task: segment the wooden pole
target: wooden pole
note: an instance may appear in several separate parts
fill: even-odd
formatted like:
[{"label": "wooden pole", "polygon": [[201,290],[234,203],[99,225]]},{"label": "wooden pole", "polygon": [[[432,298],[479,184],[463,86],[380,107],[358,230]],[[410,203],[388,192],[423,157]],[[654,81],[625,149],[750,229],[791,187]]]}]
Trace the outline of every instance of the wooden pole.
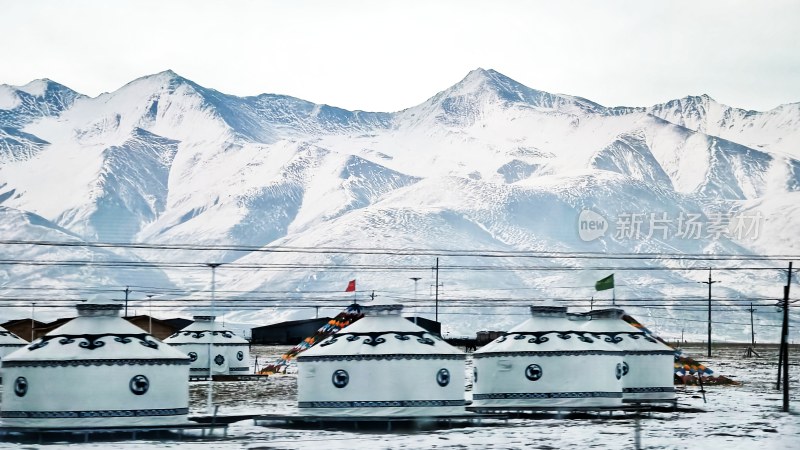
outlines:
[{"label": "wooden pole", "polygon": [[783,359],[784,363],[783,368],[783,381],[784,385],[783,396],[783,412],[789,412],[789,393],[790,389],[789,378],[789,339],[788,335],[789,323],[789,294],[791,282],[792,268],[792,262],[790,262],[788,271],[787,284],[784,289],[784,312],[783,317],[784,321],[783,326],[783,333],[782,340],[784,341],[783,350]]},{"label": "wooden pole", "polygon": [[435,292],[435,321],[438,322],[438,311],[439,289],[439,259],[437,256],[436,260],[436,264],[435,271],[436,269],[435,280],[435,285],[436,283]]},{"label": "wooden pole", "polygon": [[711,315],[711,285],[720,281],[712,281],[711,274],[711,269],[709,266],[709,274],[708,281],[702,281],[698,283],[708,284],[708,328],[707,351],[707,356],[711,357],[712,328]]}]

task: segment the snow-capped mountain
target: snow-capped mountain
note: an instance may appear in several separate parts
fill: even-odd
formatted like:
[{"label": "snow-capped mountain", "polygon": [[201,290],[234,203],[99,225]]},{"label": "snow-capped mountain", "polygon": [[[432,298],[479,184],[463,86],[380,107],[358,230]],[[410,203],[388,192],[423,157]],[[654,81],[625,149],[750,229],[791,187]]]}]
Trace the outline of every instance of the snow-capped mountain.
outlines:
[{"label": "snow-capped mountain", "polygon": [[800,126],[800,102],[781,105],[771,110],[763,112],[734,108],[717,102],[706,94],[699,96],[689,96],[653,106],[646,110],[653,115],[698,132],[721,137],[753,148],[786,154],[796,158],[800,157],[800,139],[794,131]]},{"label": "snow-capped mountain", "polygon": [[[81,240],[89,242],[144,243],[146,248],[108,249],[115,258],[160,263],[134,282],[154,290],[207,288],[208,276],[203,270],[170,270],[169,263],[223,261],[231,264],[219,273],[219,287],[234,297],[266,292],[283,292],[284,304],[311,292],[336,292],[350,278],[382,294],[414,302],[410,276],[430,277],[431,262],[439,253],[446,269],[442,274],[450,302],[445,328],[454,332],[511,325],[520,317],[497,315],[497,324],[477,324],[486,308],[471,297],[589,299],[604,267],[620,267],[618,299],[703,296],[697,284],[706,274],[683,270],[694,263],[683,261],[575,260],[546,257],[522,263],[511,251],[683,254],[786,254],[791,231],[800,219],[792,203],[800,189],[800,163],[794,150],[799,104],[786,105],[764,113],[736,110],[704,97],[689,97],[650,107],[606,107],[579,97],[536,91],[493,70],[476,69],[459,82],[421,104],[398,112],[349,111],[272,93],[240,98],[201,86],[170,71],[140,78],[113,92],[89,99],[47,79],[21,87],[0,86],[0,200],[5,221],[1,240]],[[109,285],[115,289],[134,283],[125,271],[74,278],[75,269],[61,266],[23,273],[13,263],[4,273],[0,292],[19,286]],[[764,297],[764,288],[779,286],[779,271],[748,272],[751,283],[736,283],[742,272],[720,272],[719,297]],[[267,322],[308,313],[284,308],[232,311],[229,320]],[[666,329],[694,312],[662,308],[646,312]],[[376,253],[286,253],[275,248],[393,249]],[[586,212],[607,225],[603,233],[585,237],[579,219]],[[26,249],[25,260],[52,260],[58,256],[51,246]],[[452,256],[452,251],[506,252],[499,258]],[[182,248],[189,245],[224,246],[211,253]],[[3,259],[18,258],[12,246],[4,246]],[[742,332],[741,327],[720,325],[732,337]],[[430,281],[420,298],[428,305]],[[771,324],[771,315],[765,313],[758,321]]]}]

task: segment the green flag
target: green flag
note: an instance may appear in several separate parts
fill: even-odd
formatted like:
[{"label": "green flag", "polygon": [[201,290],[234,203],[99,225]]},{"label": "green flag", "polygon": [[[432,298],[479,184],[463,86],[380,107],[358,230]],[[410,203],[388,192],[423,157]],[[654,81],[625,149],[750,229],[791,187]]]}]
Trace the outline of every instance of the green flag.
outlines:
[{"label": "green flag", "polygon": [[596,282],[595,287],[597,291],[601,291],[610,289],[614,288],[614,276],[613,274]]}]

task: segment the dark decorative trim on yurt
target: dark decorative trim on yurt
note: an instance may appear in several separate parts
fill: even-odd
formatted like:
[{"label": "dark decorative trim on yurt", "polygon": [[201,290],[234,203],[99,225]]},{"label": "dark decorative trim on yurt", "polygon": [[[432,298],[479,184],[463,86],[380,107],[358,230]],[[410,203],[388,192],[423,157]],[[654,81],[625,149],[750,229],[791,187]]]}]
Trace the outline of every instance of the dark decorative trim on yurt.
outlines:
[{"label": "dark decorative trim on yurt", "polygon": [[641,338],[653,343],[659,342],[643,332],[631,331],[603,332],[573,331],[530,331],[528,332],[510,332],[494,341],[496,343],[500,343],[512,338],[517,341],[524,340],[529,336],[528,343],[541,344],[551,340],[546,336],[552,334],[563,340],[567,340],[572,338],[572,336],[577,336],[578,341],[591,344],[598,340],[602,339],[604,342],[616,344],[622,342],[622,336],[627,336],[632,339],[637,340]]},{"label": "dark decorative trim on yurt", "polygon": [[193,362],[197,360],[198,358],[198,356],[196,352],[190,352],[186,355],[188,355],[191,362]]},{"label": "dark decorative trim on yurt", "polygon": [[78,418],[96,418],[119,417],[141,417],[164,416],[184,415],[188,414],[189,408],[173,408],[169,409],[154,409],[132,410],[106,410],[84,411],[0,411],[0,418],[53,419]]},{"label": "dark decorative trim on yurt", "polygon": [[370,408],[393,407],[436,407],[463,406],[466,404],[465,400],[399,400],[395,401],[340,401],[298,402],[298,408]]},{"label": "dark decorative trim on yurt", "polygon": [[488,352],[474,353],[472,358],[477,359],[496,357],[541,357],[564,356],[578,356],[599,355],[606,356],[610,355],[619,356],[634,356],[669,355],[674,355],[675,352],[671,350],[647,351],[640,351],[636,350],[630,351],[614,351],[592,350],[567,350],[563,351],[526,351],[516,352],[512,351],[498,352]]},{"label": "dark decorative trim on yurt", "polygon": [[14,389],[15,395],[19,397],[23,397],[26,395],[28,388],[28,383],[26,377],[17,377],[14,384]]},{"label": "dark decorative trim on yurt", "polygon": [[466,360],[466,354],[380,354],[378,355],[337,355],[307,356],[299,355],[297,358],[298,361],[307,362],[332,361],[342,362],[345,361],[375,361],[398,360]]},{"label": "dark decorative trim on yurt", "polygon": [[242,351],[238,351],[236,355],[236,357],[238,361],[242,361],[244,358],[244,353]]},{"label": "dark decorative trim on yurt", "polygon": [[149,389],[150,384],[148,378],[145,376],[140,374],[131,378],[129,384],[129,388],[132,393],[136,395],[144,395]]},{"label": "dark decorative trim on yurt", "polygon": [[[200,345],[207,346],[209,343],[196,342],[192,342],[178,343],[168,342],[169,345],[174,347],[177,346],[183,346],[190,345],[195,346]],[[213,347],[239,346],[246,346],[250,347],[248,343],[216,343],[212,343]]]},{"label": "dark decorative trim on yurt", "polygon": [[526,367],[525,372],[525,376],[528,380],[533,381],[537,381],[542,377],[543,373],[541,366],[535,364],[531,364]]},{"label": "dark decorative trim on yurt", "polygon": [[123,304],[103,303],[98,304],[94,303],[80,303],[75,305],[78,312],[91,311],[118,311],[123,308]]},{"label": "dark decorative trim on yurt", "polygon": [[11,347],[18,348],[22,347],[26,345],[26,343],[20,343],[16,344],[0,344],[0,347]]},{"label": "dark decorative trim on yurt", "polygon": [[427,345],[434,346],[435,340],[423,335],[428,334],[438,340],[442,340],[427,331],[386,331],[338,333],[328,340],[321,343],[320,346],[323,347],[339,342],[339,338],[346,337],[347,342],[359,341],[361,337],[367,337],[361,343],[372,346],[377,346],[386,342],[386,339],[380,336],[389,335],[394,335],[394,338],[401,341],[406,341],[410,340],[410,336],[416,337],[417,342]]},{"label": "dark decorative trim on yurt", "polygon": [[450,375],[449,371],[445,368],[441,368],[437,373],[436,380],[438,385],[442,387],[444,387],[448,385],[450,381]]},{"label": "dark decorative trim on yurt", "polygon": [[33,351],[48,345],[53,340],[59,338],[58,343],[64,345],[73,343],[78,339],[82,339],[78,346],[87,350],[93,350],[105,346],[106,342],[99,340],[105,337],[114,337],[114,342],[125,344],[132,342],[132,338],[136,338],[142,346],[153,349],[158,349],[159,346],[157,342],[148,339],[150,335],[146,333],[127,334],[107,333],[101,334],[76,334],[48,335],[42,336],[39,340],[28,346],[28,350]]},{"label": "dark decorative trim on yurt", "polygon": [[215,364],[219,366],[223,365],[225,361],[225,357],[223,355],[219,354],[217,354],[213,360]]},{"label": "dark decorative trim on yurt", "polygon": [[249,367],[230,367],[229,370],[230,372],[249,371]]},{"label": "dark decorative trim on yurt", "polygon": [[472,395],[474,400],[507,399],[545,399],[568,398],[622,398],[622,392],[551,392],[547,393],[502,393],[476,394]]},{"label": "dark decorative trim on yurt", "polygon": [[349,382],[349,374],[345,370],[339,369],[334,372],[331,379],[334,386],[338,388],[342,388],[346,387]]},{"label": "dark decorative trim on yurt", "polygon": [[667,392],[674,393],[675,391],[674,385],[669,387],[641,387],[627,388],[623,388],[623,393],[629,394],[636,393],[646,393]]},{"label": "dark decorative trim on yurt", "polygon": [[221,336],[225,338],[233,338],[234,334],[228,330],[190,330],[186,331],[179,331],[168,337],[173,338],[180,336],[189,336],[196,339],[200,339],[205,336],[205,334],[210,332],[212,336]]},{"label": "dark decorative trim on yurt", "polygon": [[189,365],[191,361],[187,358],[168,358],[162,359],[94,359],[72,360],[3,360],[1,364],[3,368],[20,367],[77,367],[100,366],[152,365]]}]

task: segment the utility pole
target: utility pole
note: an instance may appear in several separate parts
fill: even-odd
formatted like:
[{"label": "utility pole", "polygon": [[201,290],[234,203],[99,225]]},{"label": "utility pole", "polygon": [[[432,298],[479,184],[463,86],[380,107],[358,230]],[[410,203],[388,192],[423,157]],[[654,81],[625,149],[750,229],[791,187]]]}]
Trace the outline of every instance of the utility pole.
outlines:
[{"label": "utility pole", "polygon": [[417,291],[418,281],[422,278],[420,277],[410,277],[414,282],[414,313],[415,311],[414,318],[414,323],[417,324]]},{"label": "utility pole", "polygon": [[126,286],[126,289],[124,290],[125,294],[125,312],[124,317],[127,317],[128,315],[128,297],[130,292],[132,292],[129,288],[129,286]]},{"label": "utility pole", "polygon": [[791,282],[792,268],[792,263],[790,261],[787,279],[787,284],[784,288],[784,305],[783,318],[782,339],[783,371],[783,412],[789,412],[789,391],[790,387],[789,382],[789,340],[788,336],[789,326],[789,294]]},{"label": "utility pole", "polygon": [[36,303],[34,302],[32,303],[31,314],[31,338],[30,342],[34,342],[34,334],[35,320],[34,322],[35,307]]},{"label": "utility pole", "polygon": [[439,259],[437,256],[436,260],[435,273],[435,321],[438,322],[438,309],[439,287]]},{"label": "utility pole", "polygon": [[702,281],[698,283],[708,284],[708,329],[707,352],[707,356],[711,358],[712,327],[711,316],[711,286],[713,283],[717,283],[720,281],[712,281],[711,274],[711,269],[709,266],[709,276],[708,281]]},{"label": "utility pole", "polygon": [[752,302],[751,301],[749,312],[750,310],[751,328],[751,346],[755,348],[755,339],[754,324],[754,320],[753,313],[754,315],[754,310]]},{"label": "utility pole", "polygon": [[209,330],[208,357],[208,375],[207,402],[208,414],[211,415],[215,413],[213,406],[213,388],[212,365],[212,348],[214,339],[215,309],[215,274],[216,268],[222,264],[220,263],[209,263],[205,265],[212,269],[211,292],[211,330]]},{"label": "utility pole", "polygon": [[147,296],[149,305],[149,316],[148,314],[149,320],[149,334],[153,335],[152,334],[152,300],[153,294],[149,294],[145,296]]}]

